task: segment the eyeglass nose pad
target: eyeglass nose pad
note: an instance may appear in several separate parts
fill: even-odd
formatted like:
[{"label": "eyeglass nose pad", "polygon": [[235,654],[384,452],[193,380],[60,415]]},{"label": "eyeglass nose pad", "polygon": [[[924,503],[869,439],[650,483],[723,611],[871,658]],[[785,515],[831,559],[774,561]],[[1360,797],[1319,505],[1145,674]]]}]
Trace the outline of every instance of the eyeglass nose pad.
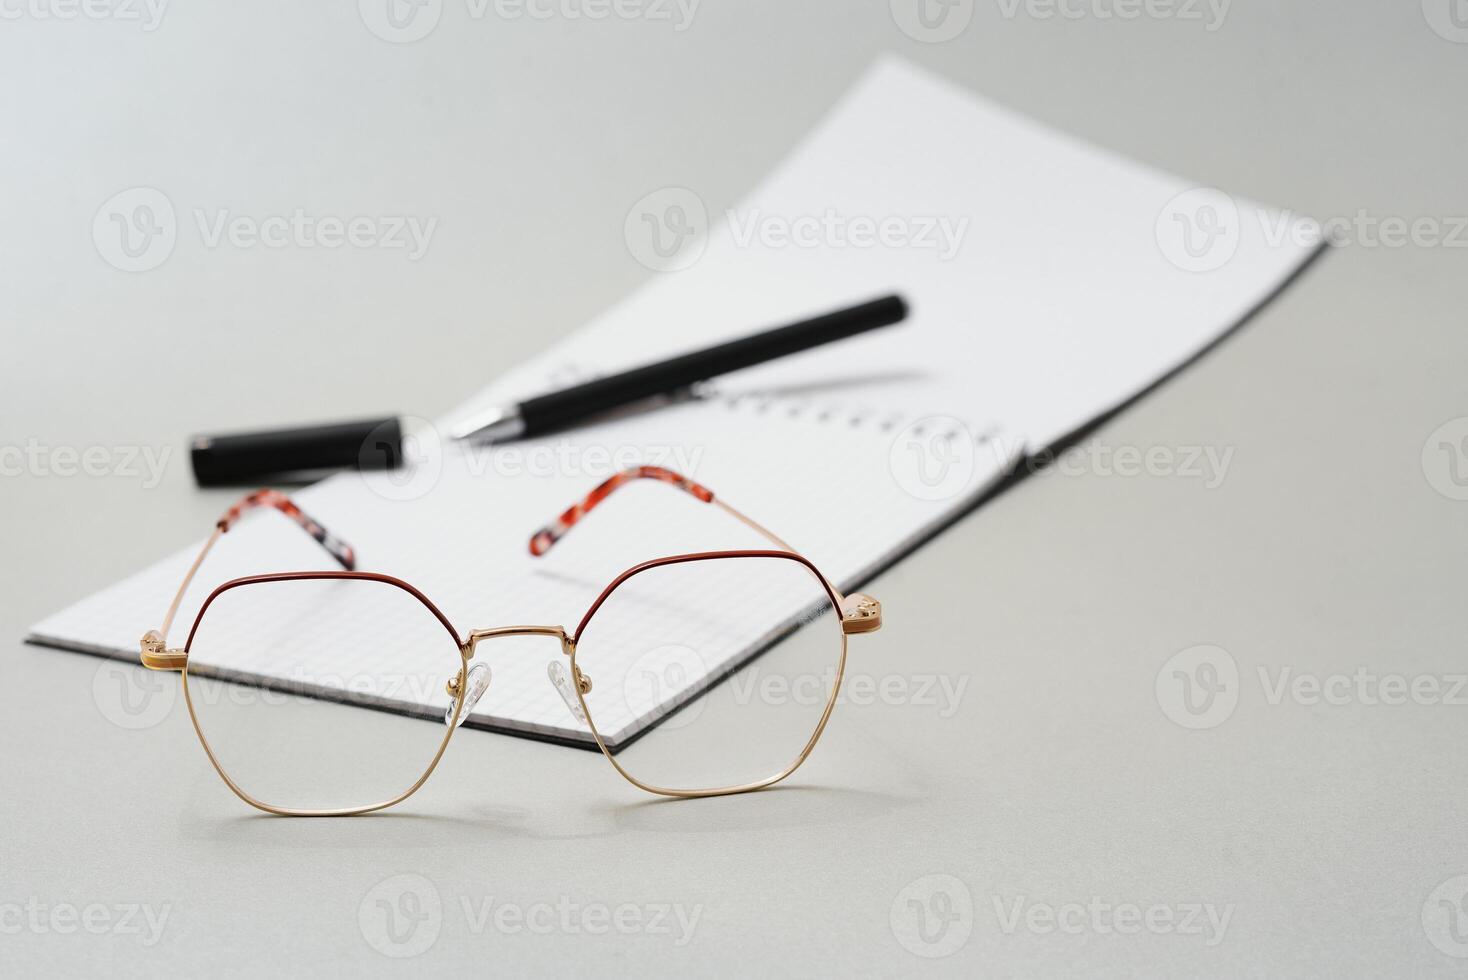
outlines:
[{"label": "eyeglass nose pad", "polygon": [[[491,682],[492,674],[489,665],[481,663],[474,666],[468,671],[464,705],[459,715],[456,727],[462,725]],[[458,678],[449,681],[448,687],[451,697],[444,719],[446,725],[453,722],[457,683]]]},{"label": "eyeglass nose pad", "polygon": [[553,660],[548,665],[547,674],[551,682],[559,693],[575,721],[582,724],[587,724],[586,716],[576,692],[572,685],[569,675],[563,664],[558,660]]}]

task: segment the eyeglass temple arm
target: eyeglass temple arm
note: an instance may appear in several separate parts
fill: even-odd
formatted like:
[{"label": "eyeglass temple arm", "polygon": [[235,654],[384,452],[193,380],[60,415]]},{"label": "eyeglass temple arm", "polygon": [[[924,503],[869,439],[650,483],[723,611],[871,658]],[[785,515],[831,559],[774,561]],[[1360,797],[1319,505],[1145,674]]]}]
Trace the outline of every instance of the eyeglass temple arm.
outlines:
[{"label": "eyeglass temple arm", "polygon": [[[537,531],[530,539],[529,550],[536,557],[542,556],[579,521],[618,488],[637,479],[652,479],[672,485],[686,492],[702,502],[717,506],[784,551],[799,554],[796,550],[781,538],[740,511],[715,496],[709,489],[671,470],[655,466],[639,466],[616,474],[593,489],[583,500],[564,511],[553,523]],[[817,571],[837,600],[843,615],[843,628],[849,633],[874,631],[881,626],[881,607],[878,601],[859,592],[846,597],[822,574]]]},{"label": "eyeglass temple arm", "polygon": [[529,542],[530,553],[537,557],[542,556],[577,523],[617,489],[635,480],[642,479],[656,480],[681,489],[701,502],[714,504],[729,513],[784,550],[795,551],[788,544],[771,532],[722,501],[716,499],[712,491],[702,485],[671,470],[655,466],[638,466],[619,472],[594,488],[586,497],[563,512],[555,521],[534,533]]},{"label": "eyeglass temple arm", "polygon": [[271,489],[261,489],[246,496],[236,503],[215,524],[221,533],[226,532],[246,513],[255,508],[268,507],[279,511],[291,519],[324,548],[345,570],[352,571],[356,565],[356,556],[352,547],[329,532],[325,527],[305,513],[287,495]]},{"label": "eyeglass temple arm", "polygon": [[216,523],[214,530],[194,559],[168,609],[160,629],[149,631],[142,639],[142,660],[145,666],[161,669],[182,669],[184,657],[180,651],[171,651],[166,648],[166,639],[183,598],[205,558],[219,538],[226,533],[249,511],[262,507],[273,508],[291,519],[322,546],[345,570],[355,570],[356,558],[354,549],[304,512],[286,495],[272,489],[262,489],[247,495],[232,505]]}]

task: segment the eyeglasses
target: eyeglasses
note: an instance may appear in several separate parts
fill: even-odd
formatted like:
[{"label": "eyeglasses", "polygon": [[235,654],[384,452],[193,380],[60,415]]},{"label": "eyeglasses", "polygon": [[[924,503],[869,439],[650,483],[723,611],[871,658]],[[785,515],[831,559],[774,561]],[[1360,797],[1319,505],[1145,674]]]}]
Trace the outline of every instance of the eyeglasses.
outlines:
[{"label": "eyeglasses", "polygon": [[[583,730],[622,776],[647,792],[675,797],[701,797],[757,790],[789,777],[812,752],[836,703],[846,660],[847,636],[881,628],[881,604],[866,594],[843,596],[808,559],[698,483],[661,467],[645,466],[619,472],[530,538],[529,552],[539,559],[616,489],[641,478],[659,481],[726,512],[774,544],[771,550],[712,551],[658,557],[626,569],[601,591],[571,632],[559,625],[477,628],[462,634],[425,594],[398,577],[356,570],[356,552],[280,492],[260,489],[227,510],[191,565],[159,628],[141,639],[141,661],[148,669],[180,671],[188,712],[207,756],[231,790],[252,807],[282,815],[351,815],[393,806],[419,790],[439,762],[453,734],[477,705],[486,716],[517,718],[530,731],[548,735]],[[213,545],[249,511],[273,508],[298,524],[333,557],[341,569],[252,575],[223,582],[203,600],[181,649],[166,644],[181,602]],[[379,712],[366,724],[360,705],[442,718],[441,725]]]}]

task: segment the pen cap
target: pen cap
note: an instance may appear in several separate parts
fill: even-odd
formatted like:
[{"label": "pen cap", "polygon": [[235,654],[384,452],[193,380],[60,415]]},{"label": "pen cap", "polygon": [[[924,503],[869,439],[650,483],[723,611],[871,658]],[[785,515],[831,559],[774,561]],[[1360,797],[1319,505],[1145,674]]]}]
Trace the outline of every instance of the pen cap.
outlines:
[{"label": "pen cap", "polygon": [[390,417],[366,420],[260,432],[196,436],[191,441],[191,457],[195,480],[200,487],[256,482],[280,475],[351,466],[367,469],[395,469],[402,463],[402,433],[399,418]]}]

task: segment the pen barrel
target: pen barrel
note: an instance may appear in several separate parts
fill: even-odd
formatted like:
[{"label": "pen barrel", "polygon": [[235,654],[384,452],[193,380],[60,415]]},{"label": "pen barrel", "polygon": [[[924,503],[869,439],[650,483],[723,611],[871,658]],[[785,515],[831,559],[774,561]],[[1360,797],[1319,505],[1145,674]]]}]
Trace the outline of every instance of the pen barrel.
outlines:
[{"label": "pen barrel", "polygon": [[907,315],[907,305],[899,295],[889,295],[869,302],[671,358],[665,361],[598,379],[519,403],[518,413],[524,425],[523,435],[557,429],[591,415],[643,399],[678,390],[705,380],[901,321]]}]

